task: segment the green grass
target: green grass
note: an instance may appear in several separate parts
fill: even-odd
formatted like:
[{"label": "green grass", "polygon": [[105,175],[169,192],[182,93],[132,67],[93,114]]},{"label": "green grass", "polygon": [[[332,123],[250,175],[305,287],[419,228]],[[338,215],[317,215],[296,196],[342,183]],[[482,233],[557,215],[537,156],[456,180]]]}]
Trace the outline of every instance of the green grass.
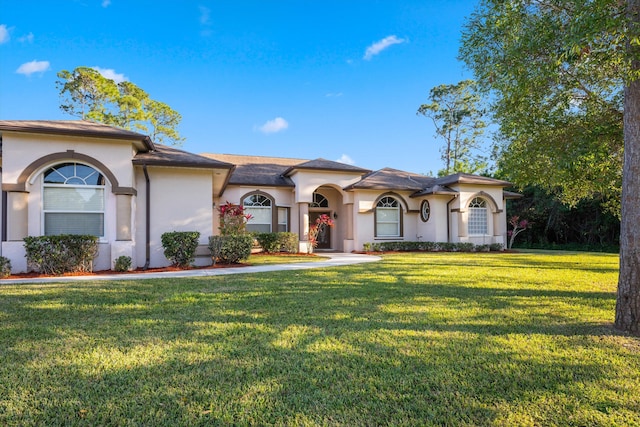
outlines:
[{"label": "green grass", "polygon": [[337,425],[352,426],[393,425],[640,426],[640,339],[615,333],[612,329],[618,261],[614,254],[543,253],[479,254],[442,253],[385,255],[381,263],[291,272],[185,279],[18,285],[0,285],[0,425]]}]

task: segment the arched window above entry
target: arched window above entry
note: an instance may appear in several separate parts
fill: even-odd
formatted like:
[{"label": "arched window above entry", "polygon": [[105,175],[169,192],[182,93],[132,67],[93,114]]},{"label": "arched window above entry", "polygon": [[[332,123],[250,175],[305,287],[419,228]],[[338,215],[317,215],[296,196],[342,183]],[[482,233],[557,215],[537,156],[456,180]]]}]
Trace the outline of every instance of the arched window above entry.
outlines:
[{"label": "arched window above entry", "polygon": [[272,200],[262,194],[251,194],[243,199],[242,204],[244,208],[244,212],[251,215],[251,219],[248,220],[246,227],[247,231],[264,232],[272,232]]},{"label": "arched window above entry", "polygon": [[398,237],[402,236],[402,229],[401,225],[402,219],[401,205],[396,198],[389,196],[384,196],[377,202],[375,210],[375,233],[376,237]]},{"label": "arched window above entry", "polygon": [[327,201],[326,197],[319,193],[315,192],[313,194],[313,201],[309,206],[309,207],[314,208],[328,208],[329,206],[328,199]]},{"label": "arched window above entry", "polygon": [[469,235],[484,235],[488,233],[488,226],[487,201],[480,197],[474,197],[469,204],[468,229]]},{"label": "arched window above entry", "polygon": [[90,166],[74,162],[67,162],[50,167],[43,175],[43,222],[45,235],[74,234],[86,234],[104,237],[105,233],[105,179],[102,173]]}]

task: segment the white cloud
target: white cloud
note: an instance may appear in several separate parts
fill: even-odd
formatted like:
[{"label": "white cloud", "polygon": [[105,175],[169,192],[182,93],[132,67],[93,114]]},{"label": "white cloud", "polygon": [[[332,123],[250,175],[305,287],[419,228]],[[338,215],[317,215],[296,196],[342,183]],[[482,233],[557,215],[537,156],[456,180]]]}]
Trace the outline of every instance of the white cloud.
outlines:
[{"label": "white cloud", "polygon": [[342,154],[342,155],[339,159],[335,160],[340,163],[351,165],[355,165],[355,162],[350,156],[346,154]]},{"label": "white cloud", "polygon": [[390,35],[374,43],[367,48],[365,54],[363,58],[365,60],[370,60],[376,55],[393,45],[405,43],[409,40],[405,39],[401,39],[394,35]]},{"label": "white cloud", "polygon": [[34,39],[34,37],[33,33],[30,32],[30,33],[26,35],[19,38],[18,41],[23,43],[28,42],[28,43],[32,43]]},{"label": "white cloud", "polygon": [[102,76],[108,79],[114,80],[116,84],[117,83],[120,83],[124,81],[128,81],[128,79],[124,74],[116,73],[114,69],[104,69],[96,66],[92,67],[92,68],[99,72]]},{"label": "white cloud", "polygon": [[43,73],[49,69],[50,65],[49,61],[39,61],[33,60],[35,61],[28,62],[21,65],[15,72],[19,74],[23,74],[29,76],[34,73]]},{"label": "white cloud", "polygon": [[267,122],[258,128],[261,132],[267,134],[275,133],[288,129],[289,124],[284,118],[280,117],[276,117],[275,119],[267,121]]},{"label": "white cloud", "polygon": [[199,6],[200,16],[199,20],[202,25],[209,25],[210,23],[210,9],[204,6]]},{"label": "white cloud", "polygon": [[101,4],[103,8],[106,8],[111,5],[111,0],[103,0]]},{"label": "white cloud", "polygon": [[1,24],[3,25],[0,25],[0,44],[8,42],[10,37],[9,32],[9,30],[5,24]]},{"label": "white cloud", "polygon": [[328,93],[324,96],[327,97],[340,97],[344,94],[342,92],[338,92],[336,93]]}]

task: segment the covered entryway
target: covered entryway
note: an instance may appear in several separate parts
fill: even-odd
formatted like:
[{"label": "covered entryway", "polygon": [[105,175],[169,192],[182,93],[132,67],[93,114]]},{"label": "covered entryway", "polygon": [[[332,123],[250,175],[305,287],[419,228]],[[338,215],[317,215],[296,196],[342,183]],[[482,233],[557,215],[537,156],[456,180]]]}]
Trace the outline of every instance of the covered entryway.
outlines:
[{"label": "covered entryway", "polygon": [[309,205],[309,226],[313,226],[321,215],[325,215],[332,219],[334,225],[330,227],[324,227],[320,232],[317,239],[318,241],[316,249],[321,250],[342,250],[343,228],[341,221],[340,215],[343,209],[343,198],[341,192],[337,189],[327,185],[318,187],[313,193],[312,201]]},{"label": "covered entryway", "polygon": [[[324,226],[320,231],[317,237],[317,244],[316,249],[332,249],[331,244],[331,230],[333,227]],[[326,215],[331,218],[331,211],[314,211],[309,213],[310,227],[316,224],[316,220],[322,215]]]}]

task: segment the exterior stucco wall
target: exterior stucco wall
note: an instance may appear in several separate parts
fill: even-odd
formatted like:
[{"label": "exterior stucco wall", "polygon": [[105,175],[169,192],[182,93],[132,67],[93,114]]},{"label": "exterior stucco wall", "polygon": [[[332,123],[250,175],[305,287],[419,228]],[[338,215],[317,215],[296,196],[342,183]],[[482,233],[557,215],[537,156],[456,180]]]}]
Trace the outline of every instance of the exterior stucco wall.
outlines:
[{"label": "exterior stucco wall", "polygon": [[[171,265],[164,255],[161,240],[161,235],[166,232],[177,231],[200,231],[199,245],[207,247],[209,236],[214,235],[212,198],[213,184],[212,171],[206,170],[160,167],[149,166],[148,171],[150,183],[150,267],[158,267]],[[136,202],[135,259],[138,267],[144,266],[146,259],[146,183],[144,173],[141,167],[137,167],[135,172],[138,194]],[[198,260],[197,264],[210,264],[212,259],[204,257]]]},{"label": "exterior stucco wall", "polygon": [[344,188],[358,181],[361,176],[360,174],[333,172],[329,171],[309,171],[305,170],[294,173],[291,177],[296,187],[295,198],[294,203],[311,203],[313,192],[320,187],[328,185],[338,188]]},{"label": "exterior stucco wall", "polygon": [[[364,243],[372,242],[395,241],[417,241],[421,231],[418,226],[420,201],[409,197],[411,193],[402,191],[392,192],[381,190],[358,190],[354,192],[354,245],[356,250],[361,250]],[[402,211],[402,236],[398,237],[375,237],[375,215],[374,213],[376,201],[383,195],[389,195],[396,198],[400,203]]]},{"label": "exterior stucco wall", "polygon": [[[106,175],[114,177],[119,187],[133,187],[133,168],[130,161],[134,154],[133,141],[111,140],[38,134],[16,134],[3,131],[3,168],[2,185],[12,190],[7,193],[8,207],[13,215],[8,215],[8,230],[7,241],[2,243],[2,251],[12,260],[12,272],[17,273],[27,271],[22,238],[28,235],[38,236],[43,234],[42,196],[42,174],[51,166],[69,161],[76,161],[89,164],[108,178],[105,187],[105,234],[99,243],[98,255],[94,261],[94,270],[112,269],[112,244],[116,239],[116,196],[112,191],[112,183]],[[81,155],[99,162],[101,166],[82,160],[77,160],[76,155]],[[50,154],[59,154],[51,159]],[[22,190],[17,192],[13,188]]]},{"label": "exterior stucco wall", "polygon": [[[132,141],[111,140],[36,134],[17,134],[3,133],[3,156],[5,160],[4,183],[17,184],[19,176],[32,162],[54,153],[64,153],[70,150],[86,155],[98,160],[108,168],[117,178],[120,186],[133,187],[133,169],[131,165],[131,159],[134,154]],[[37,175],[39,171],[35,171],[32,177]],[[55,163],[61,161],[56,159]],[[48,164],[41,167],[46,168]]]},{"label": "exterior stucco wall", "polygon": [[430,208],[430,216],[427,222],[423,222],[420,218],[420,214],[418,214],[417,227],[417,233],[420,241],[437,242],[448,242],[448,229],[449,225],[447,219],[447,204],[452,197],[446,196],[435,195],[415,200],[420,210],[422,200],[428,200]]},{"label": "exterior stucco wall", "polygon": [[265,187],[228,185],[221,197],[214,199],[216,205],[214,209],[214,228],[215,234],[219,234],[219,215],[217,208],[227,202],[234,204],[240,204],[242,197],[249,193],[257,192],[266,193],[274,199],[276,207],[289,208],[289,231],[298,233],[298,213],[296,204],[292,201],[294,200],[293,188],[285,187]]},{"label": "exterior stucco wall", "polygon": [[[451,213],[452,235],[452,241],[457,242],[469,242],[479,245],[484,244],[499,243],[504,245],[506,240],[506,214],[502,188],[476,185],[459,185],[451,187],[459,192],[459,196],[451,205],[453,212]],[[488,216],[487,233],[484,235],[468,235],[468,206],[472,199],[478,196],[488,201]]]}]

